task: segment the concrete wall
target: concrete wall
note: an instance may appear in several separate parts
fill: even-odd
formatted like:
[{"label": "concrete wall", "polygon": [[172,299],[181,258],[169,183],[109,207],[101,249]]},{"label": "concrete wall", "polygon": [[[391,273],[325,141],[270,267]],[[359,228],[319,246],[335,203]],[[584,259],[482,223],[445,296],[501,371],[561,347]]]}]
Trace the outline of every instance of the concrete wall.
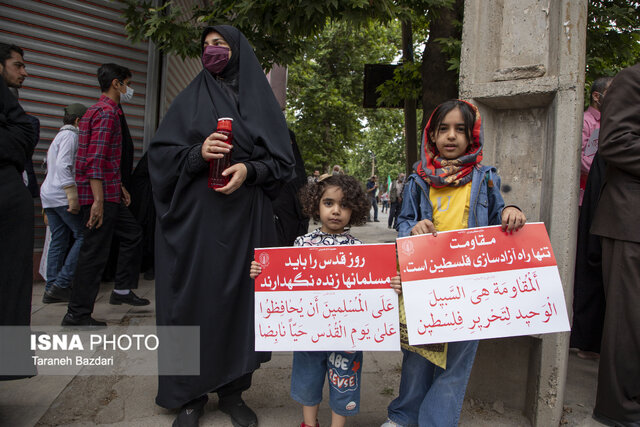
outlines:
[{"label": "concrete wall", "polygon": [[[582,118],[586,36],[587,0],[465,0],[465,6],[460,81],[460,98],[472,100],[479,108],[484,119],[485,143],[483,163],[496,166],[502,179],[505,201],[520,206],[530,222],[543,220],[549,233],[563,284],[568,311],[571,312],[578,206],[579,159]],[[568,352],[568,333],[482,341],[480,347],[467,393],[469,397],[491,402],[501,400],[506,406],[522,410],[536,427],[558,425],[561,418]]]}]

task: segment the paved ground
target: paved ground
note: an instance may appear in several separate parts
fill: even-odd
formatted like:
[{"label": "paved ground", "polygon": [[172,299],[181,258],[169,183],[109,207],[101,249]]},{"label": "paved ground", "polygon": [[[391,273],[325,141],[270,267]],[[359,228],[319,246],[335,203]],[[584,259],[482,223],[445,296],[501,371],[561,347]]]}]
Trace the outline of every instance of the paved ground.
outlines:
[{"label": "paved ground", "polygon": [[[41,376],[35,378],[0,383],[0,426],[20,427],[25,426],[170,426],[175,414],[154,405],[157,380],[154,376]],[[243,396],[258,413],[261,427],[300,426],[301,412],[298,404],[291,400],[288,394],[290,379],[291,353],[274,353],[272,360],[255,373],[253,387]],[[398,390],[401,356],[399,352],[366,352],[364,357],[361,413],[347,422],[349,426],[379,426],[386,417],[386,407]],[[579,359],[571,353],[565,397],[565,415],[562,425],[584,427],[601,426],[590,417],[595,397],[597,362]],[[138,294],[151,300],[152,304],[146,307],[112,306],[107,303],[112,284],[103,284],[96,303],[94,316],[111,324],[131,322],[142,325],[151,325],[155,323],[154,282],[141,280]],[[502,408],[501,402],[489,402],[466,400],[460,426],[527,426],[529,422],[517,411]],[[61,303],[45,305],[41,303],[44,285],[40,283],[34,286],[32,321],[33,326],[59,325],[67,306]],[[370,223],[353,229],[353,234],[367,243],[390,242],[395,241],[395,231],[386,228],[387,214],[380,213],[381,223]],[[205,414],[201,420],[201,426],[231,426],[228,416],[217,410],[217,399],[211,396]],[[320,411],[320,424],[327,427],[330,423],[330,410],[324,401]]]}]

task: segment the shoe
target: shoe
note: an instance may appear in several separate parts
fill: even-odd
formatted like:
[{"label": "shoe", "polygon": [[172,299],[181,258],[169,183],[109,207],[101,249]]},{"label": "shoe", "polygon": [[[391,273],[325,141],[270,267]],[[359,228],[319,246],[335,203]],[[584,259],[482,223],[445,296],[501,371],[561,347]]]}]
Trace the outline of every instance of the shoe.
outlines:
[{"label": "shoe", "polygon": [[150,304],[150,301],[147,299],[139,297],[132,291],[125,295],[121,295],[116,293],[112,291],[110,298],[109,303],[113,305],[129,304],[133,306],[144,306]]},{"label": "shoe", "polygon": [[94,319],[90,316],[77,317],[69,313],[66,313],[61,323],[62,326],[80,326],[100,328],[104,328],[107,326],[106,322],[100,321]]},{"label": "shoe", "polygon": [[257,417],[254,411],[250,409],[242,399],[238,398],[239,399],[220,399],[218,406],[221,411],[231,416],[232,425],[235,427],[258,427],[258,422]]},{"label": "shoe", "polygon": [[71,294],[71,287],[64,288],[58,287],[60,286],[53,285],[49,290],[45,290],[42,300],[42,302],[46,304],[60,302],[69,302]]},{"label": "shoe", "polygon": [[377,219],[374,219],[374,222],[381,222]]},{"label": "shoe", "polygon": [[389,419],[388,419],[379,427],[404,427],[400,424],[396,423],[393,421]]},{"label": "shoe", "polygon": [[[301,427],[313,427],[315,426],[308,425],[303,422],[305,421],[303,421],[300,426]],[[318,421],[316,421],[315,427],[320,427],[320,426]]]},{"label": "shoe", "polygon": [[195,427],[199,426],[199,420],[204,412],[204,407],[209,398],[205,395],[186,403],[181,409],[171,427]]}]

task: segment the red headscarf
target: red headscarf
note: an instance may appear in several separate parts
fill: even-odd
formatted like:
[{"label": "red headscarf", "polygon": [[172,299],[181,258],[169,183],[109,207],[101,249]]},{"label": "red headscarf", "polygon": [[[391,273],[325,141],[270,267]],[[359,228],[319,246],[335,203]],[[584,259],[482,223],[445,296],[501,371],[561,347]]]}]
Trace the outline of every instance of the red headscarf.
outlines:
[{"label": "red headscarf", "polygon": [[421,160],[415,165],[415,170],[418,175],[430,185],[437,188],[441,188],[447,186],[461,186],[469,182],[472,178],[472,169],[482,161],[483,133],[481,127],[481,118],[477,107],[467,101],[461,100],[456,100],[467,105],[472,109],[475,114],[475,120],[473,125],[470,144],[466,152],[461,156],[453,160],[446,159],[441,156],[434,141],[430,141],[429,132],[434,114],[442,104],[435,109],[430,118],[423,133],[423,137],[421,149]]}]

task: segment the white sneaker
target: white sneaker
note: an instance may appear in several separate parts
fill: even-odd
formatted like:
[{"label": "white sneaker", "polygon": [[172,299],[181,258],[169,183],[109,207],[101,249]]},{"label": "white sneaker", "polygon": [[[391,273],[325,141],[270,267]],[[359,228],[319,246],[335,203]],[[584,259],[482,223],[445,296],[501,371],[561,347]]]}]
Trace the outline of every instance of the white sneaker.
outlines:
[{"label": "white sneaker", "polygon": [[403,427],[403,426],[397,423],[396,423],[389,419],[388,419],[379,427]]}]

